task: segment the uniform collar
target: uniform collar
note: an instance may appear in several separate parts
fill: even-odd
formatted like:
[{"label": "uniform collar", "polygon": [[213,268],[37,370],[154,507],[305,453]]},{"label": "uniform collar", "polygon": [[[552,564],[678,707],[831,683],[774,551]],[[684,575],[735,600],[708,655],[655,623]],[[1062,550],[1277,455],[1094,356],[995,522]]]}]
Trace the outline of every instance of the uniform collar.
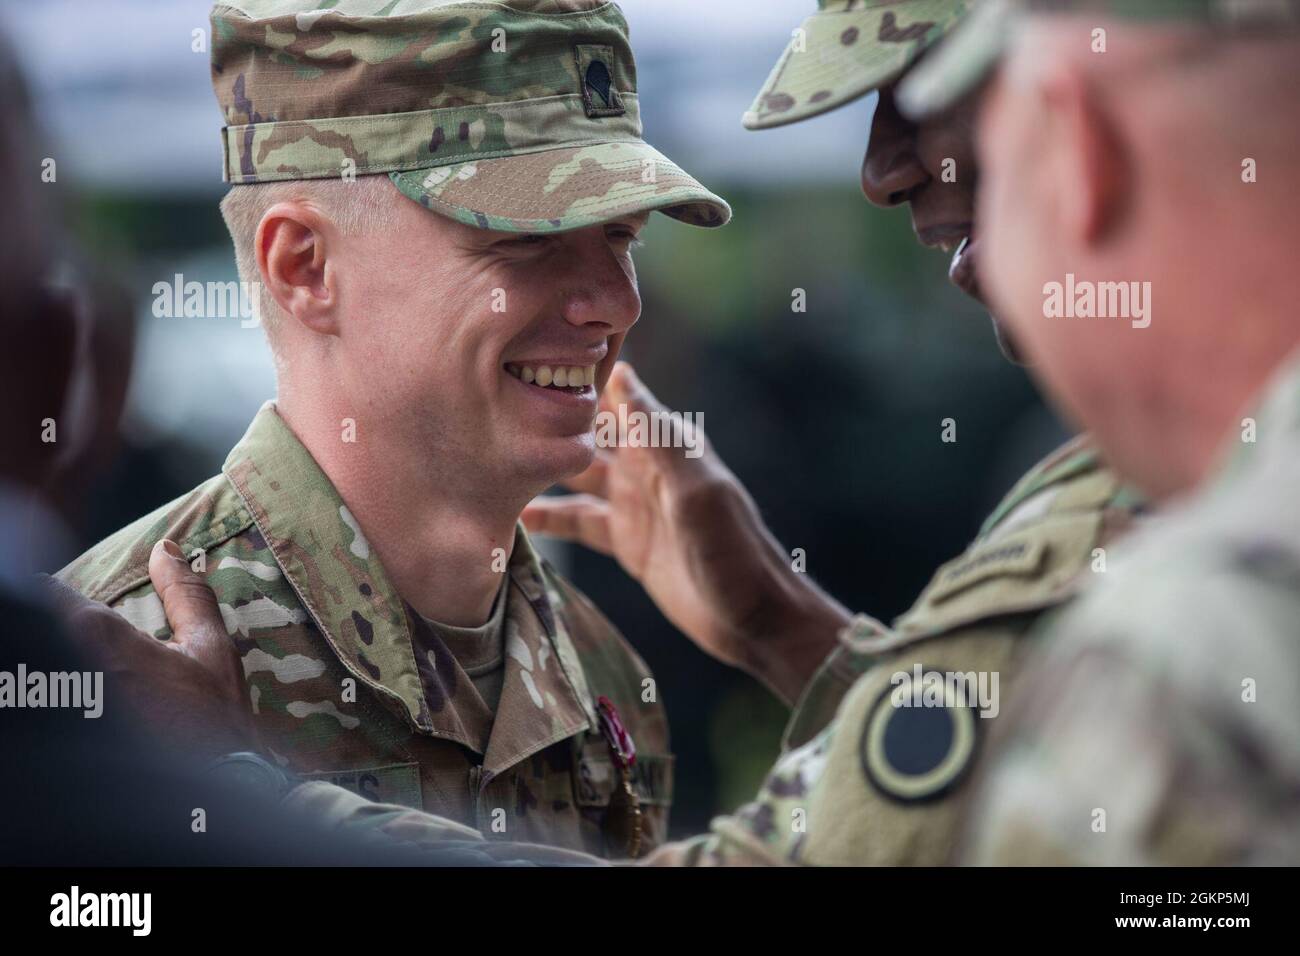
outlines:
[{"label": "uniform collar", "polygon": [[263,405],[246,433],[227,458],[222,470],[243,500],[274,558],[335,655],[356,679],[373,690],[417,732],[456,741],[485,755],[485,769],[499,769],[595,723],[585,677],[541,564],[520,525],[507,571],[512,579],[506,595],[506,678],[495,721],[472,689],[468,678],[453,660],[442,686],[471,688],[469,693],[438,698],[436,681],[427,696],[412,638],[412,619],[358,525],[328,478],[277,412],[272,401]]},{"label": "uniform collar", "polygon": [[505,628],[505,678],[483,763],[485,773],[492,775],[551,744],[598,726],[586,677],[570,635],[559,592],[551,586],[546,569],[523,528],[518,525],[509,567]]},{"label": "uniform collar", "polygon": [[438,631],[408,606],[407,611],[414,631],[413,644],[436,734],[457,740],[481,755],[486,779],[546,747],[596,725],[589,687],[568,633],[564,615],[556,613],[558,596],[548,585],[546,573],[523,528],[517,526],[504,597],[503,639],[504,643],[503,684],[495,715],[483,702],[467,673],[447,648]]}]

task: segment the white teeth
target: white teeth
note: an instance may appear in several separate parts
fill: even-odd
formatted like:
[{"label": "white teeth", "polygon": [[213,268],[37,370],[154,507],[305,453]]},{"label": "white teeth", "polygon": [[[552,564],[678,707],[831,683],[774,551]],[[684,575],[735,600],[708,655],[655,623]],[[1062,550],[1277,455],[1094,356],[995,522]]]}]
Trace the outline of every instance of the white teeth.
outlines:
[{"label": "white teeth", "polygon": [[952,276],[956,274],[964,259],[968,251],[971,240],[968,236],[958,245],[949,265],[949,275]]},{"label": "white teeth", "polygon": [[506,370],[526,384],[534,384],[544,387],[569,388],[581,388],[594,385],[596,376],[596,366],[558,366],[554,368],[545,365],[537,367],[523,365],[507,364]]}]

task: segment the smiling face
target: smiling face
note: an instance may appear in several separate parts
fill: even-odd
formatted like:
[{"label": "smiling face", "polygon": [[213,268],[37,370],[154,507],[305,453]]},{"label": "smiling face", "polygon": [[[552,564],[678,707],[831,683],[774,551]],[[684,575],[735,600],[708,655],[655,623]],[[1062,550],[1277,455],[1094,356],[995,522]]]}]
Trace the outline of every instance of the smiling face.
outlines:
[{"label": "smiling face", "polygon": [[344,368],[343,388],[362,406],[365,416],[411,444],[479,489],[539,489],[583,469],[592,461],[597,395],[610,374],[626,334],[639,316],[640,302],[631,254],[646,213],[563,234],[523,235],[476,229],[435,214],[393,192],[394,216],[388,228],[344,238],[335,274],[344,322],[340,328],[337,364]]},{"label": "smiling face", "polygon": [[[885,209],[908,203],[917,237],[923,245],[952,253],[948,277],[958,288],[987,307],[979,276],[979,240],[976,222],[976,196],[979,178],[974,132],[979,100],[976,93],[947,111],[917,125],[901,115],[893,97],[899,81],[879,89],[861,172],[862,190],[871,203]],[[1019,359],[1004,326],[995,315],[991,316],[1001,349],[1009,360]]]},{"label": "smiling face", "polygon": [[863,192],[872,203],[884,209],[908,203],[918,241],[927,246],[953,252],[965,245],[961,255],[954,258],[951,277],[962,290],[976,298],[980,297],[973,266],[975,195],[977,176],[973,131],[974,109],[966,105],[918,125],[901,116],[894,101],[895,83],[879,90],[861,175]]}]

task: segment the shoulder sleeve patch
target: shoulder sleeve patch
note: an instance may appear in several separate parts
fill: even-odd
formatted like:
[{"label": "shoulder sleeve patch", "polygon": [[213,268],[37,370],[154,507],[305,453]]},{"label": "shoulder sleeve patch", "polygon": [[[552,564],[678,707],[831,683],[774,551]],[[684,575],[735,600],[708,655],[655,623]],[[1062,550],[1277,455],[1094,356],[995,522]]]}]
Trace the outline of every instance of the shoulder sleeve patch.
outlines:
[{"label": "shoulder sleeve patch", "polygon": [[951,790],[964,775],[971,763],[976,748],[977,724],[975,712],[952,686],[936,679],[932,686],[924,679],[918,686],[912,674],[902,673],[903,680],[885,689],[871,706],[864,724],[859,746],[863,770],[869,782],[885,796],[902,803],[922,802],[939,798]]},{"label": "shoulder sleeve patch", "polygon": [[990,578],[1007,575],[1019,575],[1032,576],[1040,569],[1047,543],[1040,538],[1022,538],[1018,540],[1001,540],[976,548],[941,568],[929,590],[929,601],[938,603],[968,587]]},{"label": "shoulder sleeve patch", "polygon": [[977,622],[1008,615],[1036,612],[1059,603],[1074,594],[1083,583],[1102,524],[1101,512],[1053,514],[1021,531],[975,545],[963,555],[941,567],[911,609],[895,622],[896,646]]}]

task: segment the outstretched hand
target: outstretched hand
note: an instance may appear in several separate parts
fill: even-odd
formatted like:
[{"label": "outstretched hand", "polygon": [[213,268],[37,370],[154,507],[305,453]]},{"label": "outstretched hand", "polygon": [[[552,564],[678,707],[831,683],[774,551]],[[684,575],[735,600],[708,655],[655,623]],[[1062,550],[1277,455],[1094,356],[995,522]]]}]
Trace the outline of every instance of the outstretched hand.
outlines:
[{"label": "outstretched hand", "polygon": [[[679,417],[672,423],[681,444],[700,451],[699,457],[686,457],[686,447],[621,447],[599,450],[589,469],[564,484],[575,494],[535,499],[522,513],[529,531],[573,541],[615,558],[646,590],[667,618],[711,656],[755,674],[788,701],[794,700],[850,615],[790,564],[789,558],[764,524],[750,495],[705,439]],[[601,396],[601,409],[615,413],[624,404],[627,413],[664,414],[668,412],[625,362],[619,362]]]},{"label": "outstretched hand", "polygon": [[165,540],[156,543],[149,560],[150,579],[163,605],[173,637],[163,642],[139,630],[105,605],[89,600],[62,582],[50,578],[46,586],[67,629],[85,653],[100,663],[120,699],[130,706],[147,729],[155,731],[178,749],[204,757],[258,749],[259,743],[240,657],[228,634],[212,590],[190,566],[175,543]]}]

